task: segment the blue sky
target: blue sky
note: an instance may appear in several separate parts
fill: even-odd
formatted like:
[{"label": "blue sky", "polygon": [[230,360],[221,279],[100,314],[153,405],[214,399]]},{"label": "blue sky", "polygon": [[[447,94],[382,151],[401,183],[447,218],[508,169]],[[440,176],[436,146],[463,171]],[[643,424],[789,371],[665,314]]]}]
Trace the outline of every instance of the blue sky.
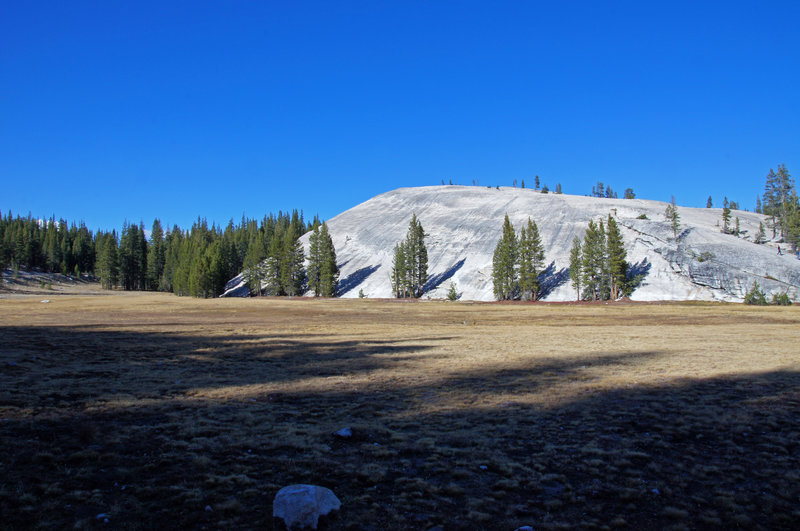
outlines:
[{"label": "blue sky", "polygon": [[90,228],[118,228],[125,219],[150,224],[155,217],[187,228],[198,215],[218,223],[297,207],[327,219],[381,192],[399,187],[439,184],[442,179],[460,184],[505,185],[537,175],[552,188],[560,182],[565,193],[588,194],[599,179],[621,192],[631,186],[640,198],[668,200],[673,194],[680,205],[703,206],[709,194],[719,206],[724,195],[752,210],[768,169],[784,162],[792,173],[800,172],[800,44],[797,40],[800,2],[113,2],[1,2],[0,14],[0,209],[85,221]]}]

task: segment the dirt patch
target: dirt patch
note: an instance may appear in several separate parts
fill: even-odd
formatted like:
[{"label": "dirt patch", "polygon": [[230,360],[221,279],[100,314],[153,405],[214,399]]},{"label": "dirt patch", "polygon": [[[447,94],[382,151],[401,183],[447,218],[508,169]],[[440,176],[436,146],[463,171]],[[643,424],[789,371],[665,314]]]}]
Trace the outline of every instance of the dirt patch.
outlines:
[{"label": "dirt patch", "polygon": [[[0,507],[7,528],[272,528],[271,501],[279,488],[292,483],[315,483],[331,488],[344,503],[332,529],[493,529],[582,527],[677,528],[792,528],[800,515],[800,366],[794,346],[800,338],[800,312],[795,308],[756,308],[739,305],[479,305],[433,302],[409,304],[367,300],[244,299],[200,300],[145,293],[118,293],[105,297],[55,296],[43,305],[38,296],[4,300],[0,307]],[[349,425],[353,438],[340,440],[331,433]]]}]

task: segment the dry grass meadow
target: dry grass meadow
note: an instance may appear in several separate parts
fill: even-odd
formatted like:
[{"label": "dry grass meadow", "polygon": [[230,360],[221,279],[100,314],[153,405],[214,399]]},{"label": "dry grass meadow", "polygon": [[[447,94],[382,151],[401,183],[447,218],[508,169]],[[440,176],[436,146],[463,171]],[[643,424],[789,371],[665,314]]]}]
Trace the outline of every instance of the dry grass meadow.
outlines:
[{"label": "dry grass meadow", "polygon": [[[310,482],[332,488],[344,505],[329,529],[475,529],[556,528],[791,529],[800,518],[800,308],[764,308],[715,304],[508,305],[364,300],[188,299],[159,294],[121,293],[105,296],[55,295],[45,304],[41,295],[0,299],[0,528],[224,529],[273,528],[271,500],[281,486]],[[331,433],[345,426],[353,427],[353,438],[340,441]]]}]

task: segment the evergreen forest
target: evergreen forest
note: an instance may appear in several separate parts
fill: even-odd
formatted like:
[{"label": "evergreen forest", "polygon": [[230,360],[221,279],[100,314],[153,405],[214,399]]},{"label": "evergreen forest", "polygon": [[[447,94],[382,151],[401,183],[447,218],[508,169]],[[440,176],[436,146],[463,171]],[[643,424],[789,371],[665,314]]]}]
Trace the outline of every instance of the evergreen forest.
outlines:
[{"label": "evergreen forest", "polygon": [[[243,218],[237,225],[231,220],[225,227],[209,225],[205,219],[198,219],[187,231],[176,226],[166,230],[158,219],[154,220],[148,238],[143,223],[125,223],[119,235],[115,230],[91,232],[83,223],[77,224],[51,218],[46,220],[9,213],[0,217],[0,266],[17,269],[32,269],[75,276],[88,275],[98,278],[104,288],[112,289],[160,291],[198,297],[215,297],[223,292],[227,281],[243,271],[254,271],[249,276],[252,294],[295,295],[303,293],[307,283],[302,246],[297,239],[306,232],[318,230],[322,224],[316,216],[310,223],[304,220],[302,212],[295,211],[266,215],[260,220]],[[330,256],[333,251],[329,235],[326,244],[328,263],[322,268],[327,284],[321,294],[332,296],[335,291],[335,253],[332,269]],[[272,265],[265,269],[264,263]]]}]

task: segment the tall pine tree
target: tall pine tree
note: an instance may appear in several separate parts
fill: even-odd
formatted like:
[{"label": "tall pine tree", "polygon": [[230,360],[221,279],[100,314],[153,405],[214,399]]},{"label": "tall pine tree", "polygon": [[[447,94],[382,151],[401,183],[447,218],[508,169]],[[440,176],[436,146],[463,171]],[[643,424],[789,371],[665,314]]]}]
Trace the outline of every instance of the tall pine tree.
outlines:
[{"label": "tall pine tree", "polygon": [[606,285],[606,251],[605,232],[602,221],[596,224],[593,220],[590,220],[584,239],[582,268],[583,272],[583,282],[586,298],[593,300],[598,300],[603,299]]},{"label": "tall pine tree", "polygon": [[151,290],[165,290],[161,286],[162,277],[166,259],[163,228],[159,219],[154,219],[152,227],[147,258],[147,288]]},{"label": "tall pine tree", "polygon": [[628,265],[626,261],[626,251],[624,247],[624,241],[618,225],[613,217],[609,215],[607,220],[606,241],[606,254],[610,293],[611,300],[616,300],[625,293],[626,289],[625,285],[628,271]]},{"label": "tall pine tree", "polygon": [[544,251],[537,225],[531,218],[528,218],[527,227],[522,228],[518,244],[519,289],[522,297],[527,300],[538,300],[540,286],[538,276],[543,271],[544,265]]},{"label": "tall pine tree", "polygon": [[336,262],[335,250],[329,232],[327,224],[323,223],[315,227],[309,238],[309,251],[307,272],[309,288],[314,291],[315,297],[335,297],[339,271]]},{"label": "tall pine tree", "polygon": [[120,266],[118,252],[118,244],[116,234],[113,230],[111,233],[99,233],[97,237],[97,248],[98,262],[96,268],[96,272],[100,278],[101,286],[105,289],[112,289],[117,286],[119,282]]},{"label": "tall pine tree", "polygon": [[518,273],[517,269],[518,263],[518,244],[516,234],[507,214],[504,219],[501,237],[496,246],[493,256],[493,287],[495,297],[499,300],[509,300],[515,297],[517,289]]},{"label": "tall pine tree", "polygon": [[407,278],[408,274],[406,267],[407,262],[406,255],[406,248],[404,242],[400,242],[395,245],[393,253],[392,273],[391,274],[392,289],[396,298],[404,298],[409,296],[407,290],[408,282]]},{"label": "tall pine tree", "polygon": [[414,213],[411,219],[405,240],[395,246],[393,261],[392,280],[393,290],[398,297],[420,297],[423,293],[423,289],[428,277],[428,256],[427,247],[424,240],[426,235],[422,226]]}]

